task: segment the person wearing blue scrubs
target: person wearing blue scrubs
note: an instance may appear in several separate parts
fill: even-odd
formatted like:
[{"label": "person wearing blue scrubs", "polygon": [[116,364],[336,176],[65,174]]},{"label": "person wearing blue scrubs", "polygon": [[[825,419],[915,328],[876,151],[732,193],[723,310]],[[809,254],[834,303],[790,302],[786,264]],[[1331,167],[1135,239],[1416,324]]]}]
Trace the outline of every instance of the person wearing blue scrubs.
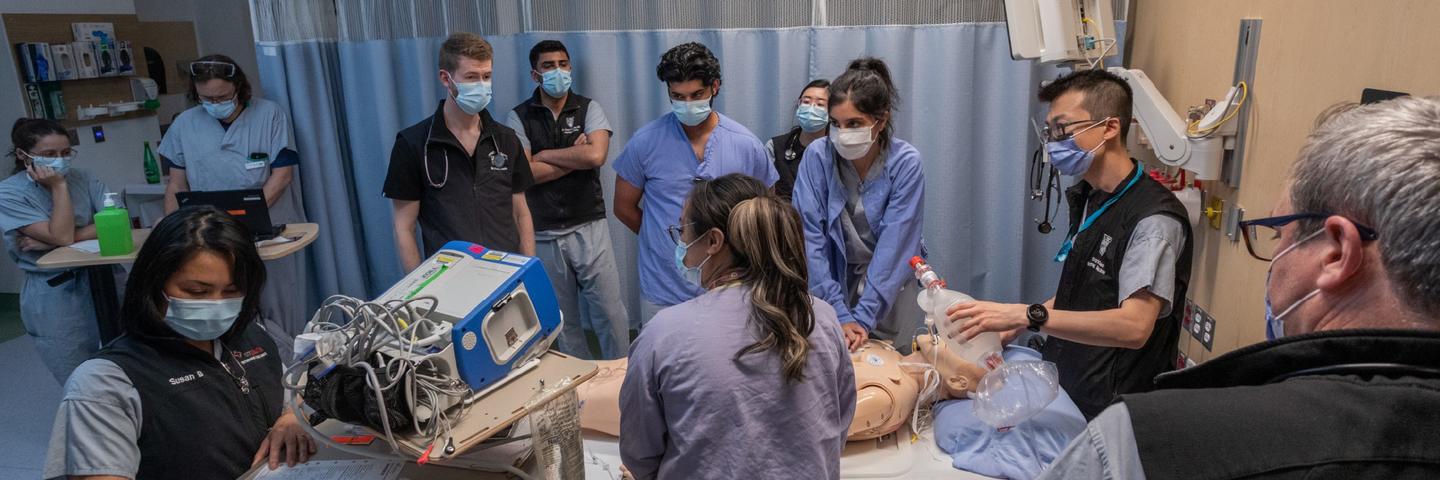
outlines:
[{"label": "person wearing blue scrubs", "polygon": [[910,144],[893,136],[892,118],[899,97],[884,62],[870,57],[853,60],[846,71],[829,86],[830,134],[808,146],[801,163],[793,193],[793,203],[803,218],[812,293],[834,306],[852,351],[860,347],[869,336],[896,340],[897,346],[908,346],[920,319],[896,316],[897,302],[915,302],[900,293],[913,278],[907,259],[923,254],[922,221],[924,186],[920,153]]},{"label": "person wearing blue scrubs", "polygon": [[[92,216],[101,208],[107,188],[88,171],[70,166],[77,155],[63,126],[53,120],[21,118],[13,126],[11,155],[15,157],[14,175],[0,182],[0,222],[7,253],[25,274],[20,297],[21,319],[47,368],[62,386],[75,368],[99,350],[100,335],[92,300],[89,276],[78,270],[45,270],[36,265],[37,259],[54,248],[97,238]],[[118,285],[124,285],[123,270],[111,266]]]},{"label": "person wearing blue scrubs", "polygon": [[[290,122],[284,110],[276,103],[252,96],[247,76],[232,59],[223,55],[209,55],[191,63],[190,99],[200,104],[178,115],[163,138],[158,150],[170,173],[165,196],[165,207],[167,214],[179,208],[174,195],[178,192],[247,189],[261,189],[269,206],[271,219],[274,224],[304,223],[297,184],[293,185],[299,160],[298,154],[290,145]],[[304,300],[305,285],[302,252],[284,258],[265,262],[271,280],[261,294],[263,324],[274,337],[283,358],[288,359],[294,336],[300,334],[309,317]]]},{"label": "person wearing blue scrubs", "polygon": [[699,287],[685,284],[673,265],[673,242],[664,229],[679,219],[684,201],[696,182],[734,173],[749,175],[772,187],[779,177],[760,140],[742,125],[712,109],[713,99],[720,91],[721,75],[719,62],[705,46],[692,42],[673,47],[663,55],[657,69],[657,77],[666,84],[673,111],[647,124],[633,134],[613,164],[616,174],[614,201],[614,215],[639,237],[639,278],[642,295],[638,329],[662,308],[684,302],[703,293]]}]

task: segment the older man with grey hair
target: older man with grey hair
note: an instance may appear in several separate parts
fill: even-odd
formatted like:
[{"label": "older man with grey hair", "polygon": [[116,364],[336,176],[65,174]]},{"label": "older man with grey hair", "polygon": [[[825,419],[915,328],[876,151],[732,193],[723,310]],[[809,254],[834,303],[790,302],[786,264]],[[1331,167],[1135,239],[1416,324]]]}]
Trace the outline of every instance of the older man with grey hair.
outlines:
[{"label": "older man with grey hair", "polygon": [[1440,478],[1440,97],[1398,99],[1341,111],[1323,122],[1306,140],[1272,217],[1243,222],[1249,253],[1271,265],[1267,285],[1267,342],[1246,347],[1194,367],[1157,377],[1155,392],[1123,396],[1090,423],[1041,478]]}]

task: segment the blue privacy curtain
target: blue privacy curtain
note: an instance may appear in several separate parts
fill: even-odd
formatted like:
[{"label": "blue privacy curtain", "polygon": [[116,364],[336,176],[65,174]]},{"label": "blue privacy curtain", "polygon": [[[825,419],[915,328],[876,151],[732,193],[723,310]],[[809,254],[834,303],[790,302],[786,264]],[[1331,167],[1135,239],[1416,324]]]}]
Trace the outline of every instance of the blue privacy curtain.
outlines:
[{"label": "blue privacy curtain", "polygon": [[[897,136],[914,144],[923,156],[926,187],[924,236],[932,262],[953,287],[983,299],[1007,302],[1040,302],[1053,295],[1060,267],[1051,260],[1065,232],[1066,218],[1059,214],[1053,234],[1039,235],[1032,219],[1041,215],[1041,205],[1028,199],[1027,170],[1031,153],[1039,145],[1029,122],[1043,110],[1034,98],[1038,84],[1057,73],[1011,59],[1004,23],[965,23],[940,25],[697,30],[534,32],[486,36],[495,48],[494,99],[489,111],[499,120],[537,86],[529,78],[528,49],[542,39],[561,39],[569,48],[575,70],[574,90],[599,101],[615,129],[609,156],[616,157],[633,131],[669,110],[664,85],[655,78],[655,65],[666,48],[694,40],[707,45],[720,58],[724,77],[715,108],[745,125],[763,140],[791,128],[795,100],[804,84],[814,78],[834,78],[856,56],[878,56],[888,63],[902,98],[895,120]],[[339,293],[364,297],[377,296],[402,276],[392,236],[390,202],[380,194],[396,132],[432,114],[444,94],[437,78],[437,52],[443,36],[354,41],[326,38],[292,42],[259,42],[259,74],[265,91],[291,113],[302,161],[306,211],[321,225],[322,237],[312,248],[312,298]],[[636,312],[635,236],[611,217],[612,235],[626,302]],[[602,173],[609,211],[614,174],[608,165]]]}]

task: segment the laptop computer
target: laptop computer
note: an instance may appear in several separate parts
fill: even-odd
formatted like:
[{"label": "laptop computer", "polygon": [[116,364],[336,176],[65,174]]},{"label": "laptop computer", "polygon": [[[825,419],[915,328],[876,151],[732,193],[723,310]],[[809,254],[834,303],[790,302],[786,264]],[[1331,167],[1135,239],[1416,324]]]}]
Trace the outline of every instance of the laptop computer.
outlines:
[{"label": "laptop computer", "polygon": [[268,240],[280,235],[284,226],[272,224],[267,204],[262,189],[243,189],[239,190],[201,191],[176,192],[176,200],[180,207],[195,205],[209,205],[228,213],[245,225],[252,233],[256,241]]}]

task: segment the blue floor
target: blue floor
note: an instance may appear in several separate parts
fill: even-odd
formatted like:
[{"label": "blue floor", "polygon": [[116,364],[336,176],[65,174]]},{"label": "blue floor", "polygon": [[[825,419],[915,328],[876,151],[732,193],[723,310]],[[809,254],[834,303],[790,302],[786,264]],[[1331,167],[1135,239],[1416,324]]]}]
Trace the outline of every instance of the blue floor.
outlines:
[{"label": "blue floor", "polygon": [[29,336],[22,336],[0,343],[0,426],[0,475],[0,479],[40,479],[45,458],[45,453],[56,409],[61,398],[62,390],[42,363]]}]

